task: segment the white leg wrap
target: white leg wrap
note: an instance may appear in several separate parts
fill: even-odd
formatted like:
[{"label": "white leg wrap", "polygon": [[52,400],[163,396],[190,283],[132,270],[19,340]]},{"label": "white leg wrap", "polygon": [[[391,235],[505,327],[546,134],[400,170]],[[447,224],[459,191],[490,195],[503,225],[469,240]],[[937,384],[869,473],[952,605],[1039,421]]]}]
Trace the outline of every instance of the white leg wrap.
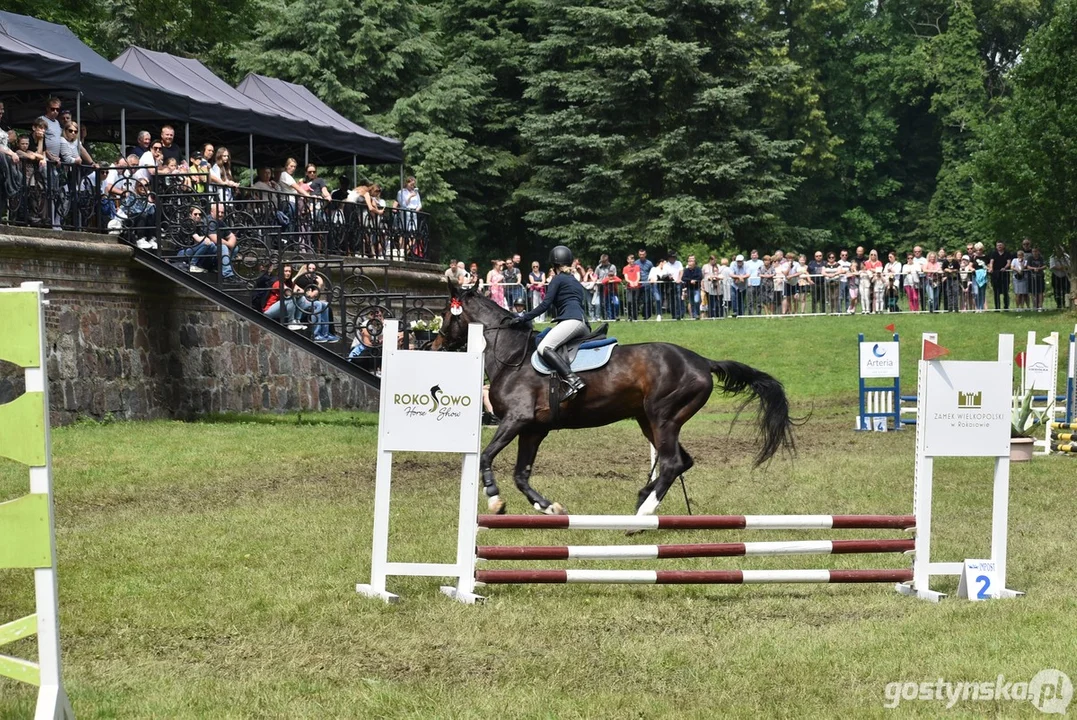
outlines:
[{"label": "white leg wrap", "polygon": [[656,511],[660,502],[657,497],[655,492],[652,492],[644,503],[640,507],[637,512],[637,515],[653,515]]}]

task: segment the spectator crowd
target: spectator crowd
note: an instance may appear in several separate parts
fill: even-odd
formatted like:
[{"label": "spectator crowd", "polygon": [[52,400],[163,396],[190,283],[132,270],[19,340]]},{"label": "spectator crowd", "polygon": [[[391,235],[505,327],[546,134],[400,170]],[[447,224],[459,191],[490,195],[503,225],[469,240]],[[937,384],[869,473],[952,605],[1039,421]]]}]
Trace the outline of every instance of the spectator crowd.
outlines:
[{"label": "spectator crowd", "polygon": [[378,232],[362,233],[362,238],[318,249],[362,257],[422,257],[426,252],[412,238],[420,225],[422,202],[415,177],[409,177],[392,201],[385,200],[382,186],[363,179],[353,184],[346,175],[339,176],[338,187],[332,190],[313,164],[306,164],[301,175],[296,159],[287,157],[278,168],[261,167],[248,188],[240,183],[228,148],[204,143],[187,156],[176,143],[175,128],[165,124],[156,136],[146,129],[137,133],[134,145],[125,148],[113,163],[98,163],[85,146],[87,127],[74,121],[70,110],[56,97],[49,97],[42,114],[23,132],[8,127],[0,101],[0,217],[10,223],[61,229],[66,227],[107,229],[117,234],[128,230],[139,249],[157,250],[162,195],[192,194],[204,197],[204,215],[213,214],[212,203],[221,203],[219,222],[236,207],[249,209],[254,202],[269,207],[268,221],[292,232],[310,232],[314,226],[336,228],[351,224],[370,226]]},{"label": "spectator crowd", "polygon": [[[983,312],[988,309],[1043,311],[1049,299],[1055,308],[1067,308],[1071,300],[1070,257],[1058,246],[1048,257],[1026,237],[1015,252],[1000,241],[988,252],[982,243],[971,243],[958,250],[925,250],[919,245],[907,253],[856,250],[814,251],[811,256],[778,250],[760,257],[758,250],[720,259],[711,254],[702,265],[693,254],[682,263],[676,250],[651,261],[645,248],[627,256],[624,265],[615,265],[605,253],[593,267],[575,260],[571,269],[588,294],[590,320],[691,319],[804,314],[842,315],[903,312]],[[509,259],[494,259],[484,275],[476,264],[452,259],[444,273],[446,282],[465,288],[476,288],[507,310],[524,311],[540,304],[553,273],[534,260],[527,271],[518,254]]]}]

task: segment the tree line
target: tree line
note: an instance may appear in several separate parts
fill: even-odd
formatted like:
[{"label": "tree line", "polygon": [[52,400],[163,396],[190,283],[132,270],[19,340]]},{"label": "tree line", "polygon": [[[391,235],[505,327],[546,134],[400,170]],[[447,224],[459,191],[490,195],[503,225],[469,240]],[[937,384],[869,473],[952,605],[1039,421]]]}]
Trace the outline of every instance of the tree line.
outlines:
[{"label": "tree line", "polygon": [[[518,252],[539,258],[552,243],[567,243],[579,253],[675,248],[702,254],[754,247],[799,251],[861,245],[902,251],[916,244],[943,248],[1031,236],[1045,249],[1060,243],[1077,255],[1077,0],[382,0],[370,4],[347,0],[232,0],[167,3],[114,0],[88,5],[77,0],[14,0],[10,10],[65,24],[110,59],[131,44],[199,59],[231,83],[253,71],[304,84],[335,109],[372,130],[404,140],[409,173],[417,176],[442,254],[476,258]],[[392,184],[397,168],[367,168],[369,175]]]}]

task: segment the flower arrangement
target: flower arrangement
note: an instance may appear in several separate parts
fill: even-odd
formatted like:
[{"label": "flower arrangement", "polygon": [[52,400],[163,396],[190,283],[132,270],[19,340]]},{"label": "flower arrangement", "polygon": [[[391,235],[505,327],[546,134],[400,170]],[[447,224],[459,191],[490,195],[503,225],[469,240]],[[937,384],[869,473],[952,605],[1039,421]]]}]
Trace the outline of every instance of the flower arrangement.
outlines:
[{"label": "flower arrangement", "polygon": [[440,332],[442,325],[442,317],[439,315],[434,315],[431,320],[423,320],[425,319],[415,320],[410,322],[410,329],[413,331],[417,331]]}]

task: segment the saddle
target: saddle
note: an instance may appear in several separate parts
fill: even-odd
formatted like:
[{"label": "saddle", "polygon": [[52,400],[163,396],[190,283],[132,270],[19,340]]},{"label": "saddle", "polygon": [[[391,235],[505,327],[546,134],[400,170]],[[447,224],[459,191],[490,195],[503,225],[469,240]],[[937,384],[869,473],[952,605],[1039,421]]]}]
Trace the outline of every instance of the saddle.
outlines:
[{"label": "saddle", "polygon": [[[568,342],[557,350],[568,362],[573,372],[580,372],[600,368],[606,364],[618,342],[616,338],[607,337],[609,323],[602,323],[586,335]],[[531,356],[532,367],[541,374],[553,374],[552,370],[548,367],[536,351]],[[549,328],[536,336],[536,344],[540,343],[550,330]]]}]

